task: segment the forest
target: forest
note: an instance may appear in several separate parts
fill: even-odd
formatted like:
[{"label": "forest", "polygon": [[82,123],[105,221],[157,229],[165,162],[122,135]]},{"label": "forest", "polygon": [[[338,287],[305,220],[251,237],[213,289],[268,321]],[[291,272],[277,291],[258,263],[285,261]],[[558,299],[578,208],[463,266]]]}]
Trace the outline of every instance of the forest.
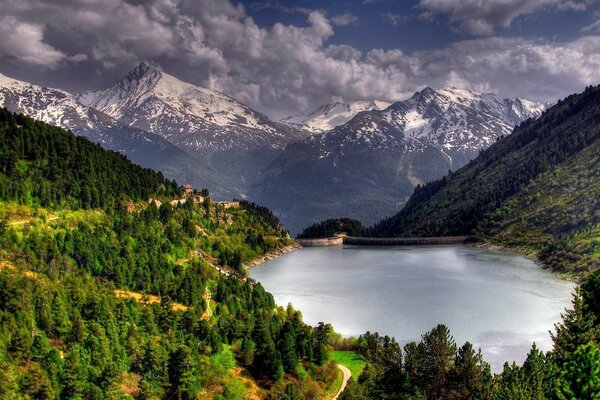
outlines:
[{"label": "forest", "polygon": [[[64,131],[3,110],[0,114],[1,194],[0,229],[0,399],[160,399],[241,399],[255,392],[262,398],[319,398],[330,388],[337,377],[337,368],[330,362],[326,340],[332,327],[323,323],[313,328],[303,323],[300,313],[292,308],[277,308],[271,295],[247,278],[242,263],[291,242],[288,234],[268,210],[246,202],[227,210],[206,196],[201,203],[189,200],[172,207],[169,200],[182,194],[176,183],[165,180],[161,174],[135,166],[121,156]],[[163,204],[147,202],[151,196]]]}]

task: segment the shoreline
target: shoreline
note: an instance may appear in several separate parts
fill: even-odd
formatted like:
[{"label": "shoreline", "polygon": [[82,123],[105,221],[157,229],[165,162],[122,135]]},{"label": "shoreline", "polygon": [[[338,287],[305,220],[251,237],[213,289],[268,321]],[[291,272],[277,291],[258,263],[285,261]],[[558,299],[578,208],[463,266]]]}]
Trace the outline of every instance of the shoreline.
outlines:
[{"label": "shoreline", "polygon": [[243,269],[247,270],[251,268],[262,264],[273,259],[281,256],[285,254],[293,252],[303,247],[302,245],[295,241],[288,245],[278,249],[274,250],[254,259],[247,262],[243,264]]},{"label": "shoreline", "polygon": [[473,247],[502,252],[507,252],[517,254],[527,258],[536,264],[536,266],[547,271],[552,273],[555,277],[561,280],[572,282],[579,285],[581,281],[580,277],[576,275],[557,271],[553,271],[539,259],[535,253],[527,251],[525,249],[518,247],[505,246],[483,240],[468,244]]}]

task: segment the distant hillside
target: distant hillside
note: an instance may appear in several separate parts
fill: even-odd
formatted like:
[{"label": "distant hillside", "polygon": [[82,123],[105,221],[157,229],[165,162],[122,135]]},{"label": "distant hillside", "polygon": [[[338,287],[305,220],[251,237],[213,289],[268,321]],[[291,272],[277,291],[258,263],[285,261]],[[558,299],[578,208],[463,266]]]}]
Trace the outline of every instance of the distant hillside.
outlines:
[{"label": "distant hillside", "polygon": [[600,160],[600,86],[587,88],[583,93],[570,96],[547,111],[537,120],[524,122],[509,136],[502,138],[463,168],[436,181],[417,188],[405,207],[398,214],[375,225],[375,233],[381,236],[425,236],[477,234],[501,244],[515,246],[538,255],[548,265],[557,270],[570,271],[576,269],[584,273],[598,268],[600,264]]},{"label": "distant hillside", "polygon": [[9,112],[6,108],[0,108],[0,200],[50,207],[60,207],[83,208],[110,207],[122,201],[124,196],[129,196],[133,201],[146,199],[152,194],[160,192],[167,196],[176,194],[179,190],[175,182],[166,180],[162,174],[133,164],[121,154],[103,149],[100,145],[66,131],[41,122],[37,122],[26,116]]}]

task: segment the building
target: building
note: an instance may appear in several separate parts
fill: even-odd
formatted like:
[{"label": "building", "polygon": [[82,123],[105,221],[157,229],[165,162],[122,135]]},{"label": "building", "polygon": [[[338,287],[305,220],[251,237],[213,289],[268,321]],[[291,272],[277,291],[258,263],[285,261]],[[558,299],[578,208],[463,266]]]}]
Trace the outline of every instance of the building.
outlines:
[{"label": "building", "polygon": [[184,192],[184,196],[189,196],[193,194],[193,186],[190,184],[185,184],[183,187]]},{"label": "building", "polygon": [[156,208],[160,208],[162,204],[162,202],[157,199],[151,199],[153,198],[149,199],[149,205],[152,205],[156,207]]},{"label": "building", "polygon": [[226,209],[230,208],[237,207],[241,204],[240,203],[239,201],[220,201],[216,203],[222,206]]}]

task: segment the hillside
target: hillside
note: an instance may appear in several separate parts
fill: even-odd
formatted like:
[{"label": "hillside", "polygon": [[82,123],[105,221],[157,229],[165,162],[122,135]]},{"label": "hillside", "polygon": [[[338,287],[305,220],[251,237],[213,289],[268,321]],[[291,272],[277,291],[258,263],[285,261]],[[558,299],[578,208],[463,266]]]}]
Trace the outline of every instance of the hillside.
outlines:
[{"label": "hillside", "polygon": [[259,177],[249,190],[250,198],[272,209],[294,234],[313,221],[339,217],[346,217],[360,220],[363,224],[370,225],[396,212],[404,205],[417,185],[437,179],[461,167],[495,142],[498,137],[510,134],[514,126],[528,118],[536,118],[542,113],[543,105],[518,98],[504,99],[489,93],[478,93],[457,89],[436,89],[426,88],[406,100],[397,102],[382,110],[375,109],[359,113],[348,122],[325,133],[314,134],[304,140],[291,144]]},{"label": "hillside", "polygon": [[305,398],[320,397],[334,385],[337,369],[327,361],[326,341],[330,325],[306,326],[297,310],[277,308],[271,295],[245,277],[244,263],[291,244],[288,234],[269,211],[246,202],[228,208],[200,193],[183,199],[178,185],[153,171],[136,166],[121,155],[68,132],[1,109],[0,114],[0,387],[1,399],[58,398],[99,399],[133,398],[148,399],[210,399],[277,398],[290,391]]},{"label": "hillside", "polygon": [[586,275],[600,266],[600,214],[599,210],[600,170],[598,155],[600,151],[600,87],[589,87],[583,93],[570,96],[545,112],[539,119],[527,121],[516,128],[512,134],[499,140],[465,167],[434,182],[418,187],[406,205],[398,214],[375,225],[375,233],[381,236],[431,236],[476,234],[492,242],[516,248],[538,256],[546,265],[558,271],[574,272]]}]

